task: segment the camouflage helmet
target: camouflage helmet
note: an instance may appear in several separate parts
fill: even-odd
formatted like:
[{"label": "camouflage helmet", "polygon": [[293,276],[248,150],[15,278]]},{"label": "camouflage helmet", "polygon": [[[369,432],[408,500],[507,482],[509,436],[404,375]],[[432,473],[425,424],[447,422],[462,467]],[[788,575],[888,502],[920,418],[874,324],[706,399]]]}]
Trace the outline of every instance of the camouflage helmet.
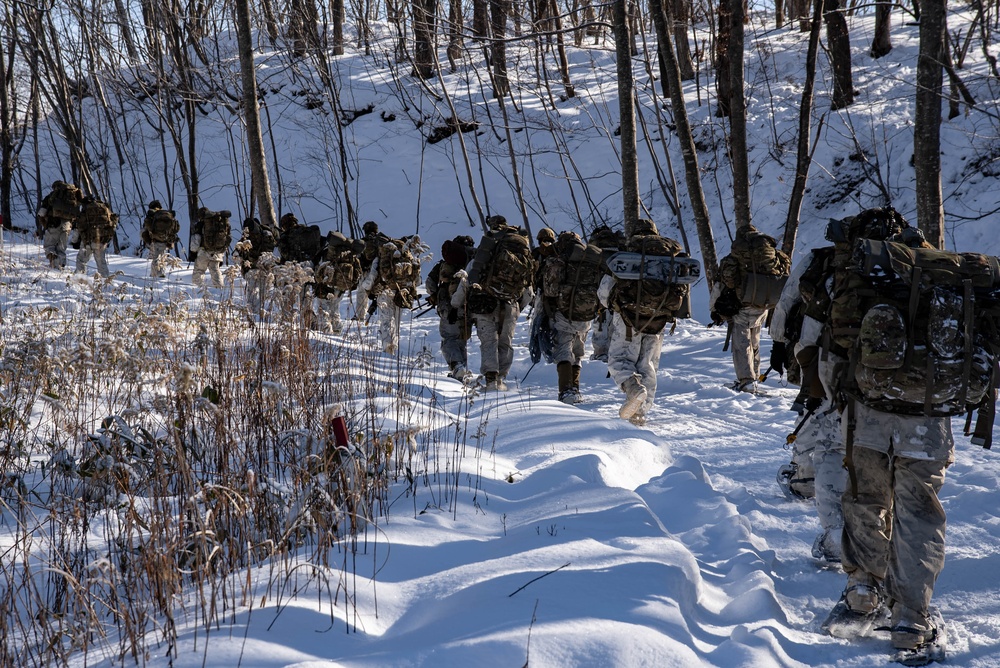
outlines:
[{"label": "camouflage helmet", "polygon": [[623,242],[620,232],[613,230],[609,225],[600,225],[593,230],[589,237],[588,242],[602,249],[617,249],[621,247]]},{"label": "camouflage helmet", "polygon": [[62,188],[66,186],[65,182],[61,180],[57,180],[53,182],[52,187],[54,189],[58,189]]},{"label": "camouflage helmet", "polygon": [[198,220],[206,218],[210,212],[210,211],[207,207],[201,206],[197,211],[197,216]]},{"label": "camouflage helmet", "polygon": [[548,227],[544,227],[536,234],[536,240],[541,244],[548,244],[555,243],[556,237],[555,231]]},{"label": "camouflage helmet", "polygon": [[282,229],[287,229],[295,226],[298,222],[297,218],[291,213],[285,213],[280,217],[279,224]]},{"label": "camouflage helmet", "polygon": [[633,226],[632,234],[637,236],[640,235],[658,235],[658,230],[654,222],[649,219],[639,218]]},{"label": "camouflage helmet", "polygon": [[163,208],[159,200],[151,200],[148,205],[148,210],[158,210]]},{"label": "camouflage helmet", "polygon": [[507,224],[507,219],[503,216],[498,214],[487,216],[485,223],[490,230],[495,230]]},{"label": "camouflage helmet", "polygon": [[374,234],[379,232],[379,227],[375,221],[368,221],[363,224],[362,230],[365,235]]},{"label": "camouflage helmet", "polygon": [[454,238],[453,241],[458,244],[471,248],[475,246],[475,242],[471,236],[465,235],[459,235]]},{"label": "camouflage helmet", "polygon": [[351,244],[349,239],[342,233],[338,231],[331,231],[327,233],[326,242],[329,246],[338,247],[350,246]]},{"label": "camouflage helmet", "polygon": [[[242,225],[244,229],[260,224],[260,222],[257,218],[248,217],[243,220]],[[152,209],[152,202],[150,207]]]},{"label": "camouflage helmet", "polygon": [[848,227],[847,234],[850,243],[854,243],[861,239],[886,240],[901,233],[905,229],[910,226],[900,213],[891,207],[882,207],[869,209],[863,211],[853,218]]}]

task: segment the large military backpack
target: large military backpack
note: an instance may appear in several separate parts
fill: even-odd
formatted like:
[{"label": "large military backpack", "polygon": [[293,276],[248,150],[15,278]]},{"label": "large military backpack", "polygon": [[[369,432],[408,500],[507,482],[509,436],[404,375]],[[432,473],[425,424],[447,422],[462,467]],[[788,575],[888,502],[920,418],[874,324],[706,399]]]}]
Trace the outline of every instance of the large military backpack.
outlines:
[{"label": "large military backpack", "polygon": [[864,239],[859,249],[859,263],[849,268],[840,279],[831,308],[830,325],[834,341],[850,351],[852,373],[845,379],[847,393],[867,405],[885,412],[933,416],[956,415],[976,407],[991,395],[994,383],[993,372],[1000,346],[1000,259],[979,254],[910,247],[900,243]]},{"label": "large military backpack", "polygon": [[738,230],[729,254],[720,264],[720,280],[724,287],[735,290],[737,295],[745,306],[761,308],[772,308],[776,306],[790,271],[791,263],[787,254],[777,248],[777,243],[774,238],[761,232],[751,225]]},{"label": "large military backpack", "polygon": [[375,290],[379,292],[390,289],[393,293],[394,303],[401,308],[410,308],[417,295],[417,285],[420,279],[420,258],[411,245],[410,240],[392,239],[390,238],[379,247],[378,262],[378,275]]},{"label": "large military backpack", "polygon": [[556,254],[544,260],[542,275],[544,294],[558,312],[571,321],[590,321],[596,317],[601,305],[597,294],[598,288],[604,276],[602,250],[597,246],[585,244],[578,236],[571,232],[562,232],[556,243]]},{"label": "large military backpack", "polygon": [[[649,277],[633,280],[617,279],[609,300],[611,308],[621,316],[628,329],[626,336],[630,338],[631,330],[646,334],[658,334],[667,324],[680,317],[688,317],[685,307],[689,293],[689,285],[663,282]],[[632,235],[626,244],[626,251],[651,256],[665,257],[684,256],[683,248],[676,240],[654,234],[646,235]]]},{"label": "large military backpack", "polygon": [[159,209],[147,214],[149,234],[152,242],[171,244],[177,240],[177,235],[179,231],[179,224],[175,217],[174,212],[169,210]]},{"label": "large military backpack", "polygon": [[295,225],[281,232],[278,242],[279,251],[283,262],[312,262],[321,251],[323,235],[318,225]]},{"label": "large military backpack", "polygon": [[361,270],[359,261],[348,244],[347,246],[328,246],[324,258],[317,267],[315,271],[315,280],[317,288],[318,296],[323,296],[327,293],[334,292],[346,292],[356,289],[361,279]]},{"label": "large military backpack", "polygon": [[107,243],[111,241],[117,226],[117,218],[106,204],[95,200],[86,203],[76,221],[76,226],[79,231],[81,242],[85,245],[96,243]]},{"label": "large military backpack", "polygon": [[82,198],[82,194],[78,187],[72,184],[59,181],[55,183],[53,189],[47,199],[47,215],[52,218],[57,218],[63,220],[75,220],[80,213],[80,205]]},{"label": "large military backpack", "polygon": [[529,239],[518,227],[502,226],[483,240],[477,251],[474,259],[470,281],[481,285],[484,293],[504,302],[514,302],[519,300],[523,292],[532,284],[536,266],[531,251]]},{"label": "large military backpack", "polygon": [[217,253],[228,249],[232,240],[231,233],[230,219],[231,213],[227,211],[208,211],[201,216],[201,238],[200,249],[209,252]]},{"label": "large military backpack", "polygon": [[834,271],[833,263],[835,250],[833,246],[812,249],[810,263],[800,277],[798,287],[803,300],[802,313],[821,323],[827,321],[830,304],[830,296],[827,284]]}]

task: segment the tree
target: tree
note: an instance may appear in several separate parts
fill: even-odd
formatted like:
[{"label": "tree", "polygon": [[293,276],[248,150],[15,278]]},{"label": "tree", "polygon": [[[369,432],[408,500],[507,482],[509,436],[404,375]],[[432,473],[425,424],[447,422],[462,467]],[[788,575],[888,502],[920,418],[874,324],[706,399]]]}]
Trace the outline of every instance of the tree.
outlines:
[{"label": "tree", "polygon": [[276,227],[276,218],[272,199],[261,127],[250,23],[248,0],[235,0],[237,38],[241,72],[243,108],[248,149],[250,158],[251,179],[261,222],[272,228]]},{"label": "tree", "polygon": [[892,3],[888,0],[878,0],[876,4],[874,29],[872,43],[869,52],[871,56],[876,59],[888,54],[892,50],[891,35],[891,17]]},{"label": "tree", "polygon": [[824,0],[824,8],[823,17],[827,27],[827,36],[833,73],[833,79],[834,85],[831,98],[831,109],[836,110],[845,108],[854,102],[854,91],[852,75],[849,33],[842,7],[839,0]]},{"label": "tree", "polygon": [[946,0],[920,0],[919,54],[917,62],[915,110],[914,117],[914,158],[917,223],[929,243],[939,248],[943,246],[944,237],[940,150],[941,99],[943,81],[942,52],[945,42],[946,20]]},{"label": "tree", "polygon": [[746,106],[744,88],[744,11],[743,0],[730,0],[730,8],[729,65],[730,87],[729,109],[730,135],[730,156],[733,178],[733,202],[737,228],[750,226],[749,168],[748,163],[746,125]]},{"label": "tree", "polygon": [[720,117],[728,117],[731,111],[730,102],[732,81],[730,75],[730,62],[731,52],[730,47],[732,24],[731,17],[730,0],[719,0],[718,13],[718,31],[715,50],[717,105],[715,116]]},{"label": "tree", "polygon": [[621,164],[623,199],[624,233],[630,236],[638,218],[639,208],[638,165],[636,143],[636,129],[634,105],[634,85],[629,32],[629,20],[626,4],[627,0],[614,0],[612,7],[616,51],[620,120]]},{"label": "tree", "polygon": [[435,32],[435,20],[437,9],[437,0],[412,0],[414,44],[413,66],[413,74],[425,80],[434,76],[435,55],[433,51],[436,47]]}]

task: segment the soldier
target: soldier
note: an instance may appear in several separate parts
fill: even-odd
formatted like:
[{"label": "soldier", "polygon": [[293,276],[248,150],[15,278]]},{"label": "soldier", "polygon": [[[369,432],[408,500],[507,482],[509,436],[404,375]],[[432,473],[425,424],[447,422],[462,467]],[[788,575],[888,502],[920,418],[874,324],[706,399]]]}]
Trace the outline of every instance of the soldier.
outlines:
[{"label": "soldier", "polygon": [[[868,262],[838,269],[833,286],[829,328],[834,344],[842,347],[852,364],[843,365],[838,380],[845,396],[842,424],[851,486],[844,495],[843,566],[848,578],[842,597],[823,626],[832,636],[851,637],[865,632],[881,619],[887,603],[891,611],[891,643],[899,651],[894,660],[919,666],[942,657],[935,655],[940,615],[929,606],[936,580],[944,565],[946,516],[938,495],[955,452],[950,415],[963,413],[994,393],[990,362],[980,365],[972,361],[986,354],[979,337],[992,337],[985,345],[993,347],[996,329],[987,312],[976,311],[971,274],[959,273],[968,260],[955,253],[950,264],[940,260],[944,251],[934,250],[936,260],[922,264],[916,254],[928,246],[895,210],[888,208],[863,211],[847,227],[846,242],[859,253],[877,246],[859,240],[898,239],[895,258],[912,258],[911,275],[886,261],[868,272]],[[966,328],[955,326],[965,312]],[[888,253],[888,244],[876,245]]]},{"label": "soldier", "polygon": [[[648,412],[653,405],[657,384],[657,371],[661,355],[663,331],[667,323],[674,322],[677,317],[690,317],[684,310],[689,289],[687,285],[667,284],[655,279],[646,277],[634,280],[623,280],[607,274],[602,280],[598,293],[601,303],[613,312],[611,336],[608,358],[608,369],[611,376],[627,396],[619,411],[619,416],[636,424],[644,424]],[[626,243],[626,250],[650,256],[670,257],[683,254],[682,247],[675,240],[660,236],[652,220],[640,219]]]},{"label": "soldier", "polygon": [[323,234],[317,225],[303,226],[292,213],[284,213],[279,220],[280,232],[277,241],[277,245],[283,270],[276,272],[276,280],[283,295],[284,308],[300,312],[304,326],[311,329],[315,326],[317,319],[313,310],[314,290],[315,262],[322,249]]},{"label": "soldier", "polygon": [[599,248],[585,244],[575,232],[563,231],[554,245],[555,252],[544,258],[541,270],[540,288],[542,309],[549,315],[553,336],[553,359],[557,365],[558,397],[562,403],[575,404],[584,401],[579,388],[586,337],[599,306],[598,289],[604,276],[602,252]]},{"label": "soldier", "polygon": [[106,249],[109,242],[113,239],[118,222],[118,218],[105,203],[91,196],[86,196],[83,201],[83,207],[76,223],[76,232],[79,236],[80,247],[76,260],[76,272],[85,274],[86,266],[92,256],[94,257],[98,272],[102,276],[106,277],[110,275],[106,257]]},{"label": "soldier", "polygon": [[141,240],[149,250],[151,276],[155,278],[165,276],[163,259],[178,240],[179,226],[173,210],[164,210],[158,200],[152,200],[148,206],[141,232]]},{"label": "soldier", "polygon": [[362,276],[360,262],[353,250],[353,240],[346,237],[340,232],[332,231],[327,234],[324,248],[315,271],[315,302],[314,309],[318,317],[318,328],[334,334],[342,332],[342,321],[340,311],[341,300],[345,293],[357,288]]},{"label": "soldier", "polygon": [[198,211],[191,240],[191,252],[196,254],[193,267],[192,282],[196,287],[204,286],[204,274],[207,269],[214,288],[223,288],[223,277],[220,268],[232,240],[230,222],[231,211],[212,211],[202,206]]},{"label": "soldier", "polygon": [[[366,276],[370,273],[372,264],[378,256],[380,245],[389,240],[388,236],[380,232],[377,223],[373,221],[367,221],[362,228],[363,236],[359,258],[363,275]],[[362,314],[369,310],[369,296],[367,291],[363,286],[367,282],[363,279],[355,295],[355,310],[354,319],[358,320],[362,319]]]},{"label": "soldier", "polygon": [[276,246],[275,234],[272,228],[262,223],[256,218],[248,218],[243,221],[241,239],[236,245],[236,252],[240,260],[240,268],[245,281],[245,292],[248,305],[257,312],[262,308],[274,282],[273,269],[276,259],[273,253]]},{"label": "soldier", "polygon": [[398,351],[401,314],[402,309],[410,309],[417,296],[417,283],[420,277],[421,255],[429,249],[415,235],[404,239],[387,239],[378,247],[378,256],[373,260],[370,270],[360,284],[360,288],[364,290],[370,298],[373,294],[379,315],[379,331],[383,351],[393,356]]},{"label": "soldier", "polygon": [[[605,307],[599,305],[599,309],[591,328],[592,353],[590,359],[607,363],[612,319]],[[589,238],[588,243],[601,249],[605,261],[616,252],[624,249],[625,241],[624,236],[620,231],[616,231],[605,224],[594,229]]]},{"label": "soldier", "polygon": [[467,277],[462,279],[453,303],[465,303],[474,321],[480,343],[481,359],[480,371],[485,380],[487,391],[507,391],[505,380],[513,361],[513,336],[518,315],[530,302],[533,296],[532,284],[536,268],[527,234],[517,226],[509,226],[503,216],[495,215],[486,219],[490,230],[478,247]]},{"label": "soldier", "polygon": [[471,325],[464,304],[452,305],[452,301],[462,278],[466,276],[465,268],[475,255],[475,247],[473,239],[466,235],[460,235],[442,244],[442,258],[430,271],[425,283],[428,303],[434,306],[439,317],[439,331],[441,338],[441,351],[449,367],[449,376],[463,383],[475,374],[468,370],[467,344],[471,334]]},{"label": "soldier", "polygon": [[42,238],[44,252],[51,268],[60,269],[64,268],[66,263],[66,250],[73,224],[79,214],[82,201],[82,194],[76,186],[57,179],[53,184],[51,192],[42,199],[37,215],[37,235]]},{"label": "soldier", "polygon": [[737,391],[756,393],[760,370],[760,332],[769,309],[775,307],[790,269],[790,260],[784,252],[777,248],[775,239],[760,232],[751,225],[738,228],[730,253],[720,261],[719,270],[720,279],[713,288],[709,306],[713,322],[717,324],[727,322],[730,327],[733,363],[737,378],[731,388]]}]

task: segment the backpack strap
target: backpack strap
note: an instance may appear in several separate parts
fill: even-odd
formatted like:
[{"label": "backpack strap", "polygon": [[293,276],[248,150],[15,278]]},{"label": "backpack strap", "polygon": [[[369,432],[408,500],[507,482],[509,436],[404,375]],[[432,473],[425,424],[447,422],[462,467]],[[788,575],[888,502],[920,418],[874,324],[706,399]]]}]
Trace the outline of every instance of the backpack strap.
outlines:
[{"label": "backpack strap", "polygon": [[848,398],[845,410],[846,421],[847,425],[845,439],[845,451],[844,464],[848,472],[849,477],[851,494],[854,501],[858,501],[858,486],[857,471],[855,466],[853,457],[854,449],[854,436],[857,424],[856,412],[856,401],[853,396]]}]

